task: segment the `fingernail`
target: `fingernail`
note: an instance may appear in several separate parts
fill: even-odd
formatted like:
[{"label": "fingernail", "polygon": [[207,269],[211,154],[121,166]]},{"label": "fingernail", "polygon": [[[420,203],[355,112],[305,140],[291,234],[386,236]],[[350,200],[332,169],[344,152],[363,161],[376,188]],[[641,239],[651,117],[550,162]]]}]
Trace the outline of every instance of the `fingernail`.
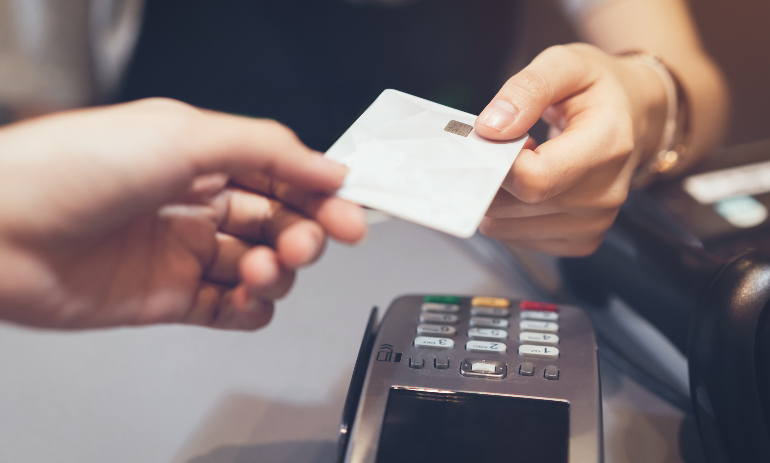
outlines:
[{"label": "fingernail", "polygon": [[341,186],[344,179],[347,175],[349,171],[348,167],[336,162],[321,155],[313,157],[314,167],[316,171],[323,175],[328,175],[337,178],[340,186]]},{"label": "fingernail", "polygon": [[517,116],[517,112],[514,106],[509,102],[502,100],[495,100],[489,104],[479,116],[476,121],[478,123],[499,131],[502,131],[512,124]]}]

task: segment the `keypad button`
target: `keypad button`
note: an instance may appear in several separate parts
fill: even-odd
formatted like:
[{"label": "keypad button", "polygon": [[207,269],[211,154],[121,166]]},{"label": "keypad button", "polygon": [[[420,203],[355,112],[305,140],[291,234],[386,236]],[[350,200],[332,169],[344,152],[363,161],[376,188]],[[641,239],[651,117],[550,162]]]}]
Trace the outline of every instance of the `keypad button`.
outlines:
[{"label": "keypad button", "polygon": [[527,345],[520,345],[518,351],[519,355],[533,357],[551,359],[557,359],[559,356],[559,349],[554,347],[543,346]]},{"label": "keypad button", "polygon": [[505,308],[485,307],[471,307],[471,316],[497,317],[501,317],[506,318],[510,316],[510,310]]},{"label": "keypad button", "polygon": [[554,304],[532,301],[521,301],[519,305],[520,310],[525,311],[541,311],[558,312],[558,305]]},{"label": "keypad button", "polygon": [[472,317],[470,320],[470,327],[493,328],[501,328],[503,329],[508,328],[509,324],[508,320],[500,318],[476,317]]},{"label": "keypad button", "polygon": [[461,303],[461,298],[457,296],[439,295],[425,295],[422,302],[429,303],[450,304],[457,305]]},{"label": "keypad button", "polygon": [[484,373],[493,373],[497,369],[494,365],[486,363],[472,363],[471,370],[475,372]]},{"label": "keypad button", "polygon": [[551,365],[549,365],[545,367],[544,374],[544,378],[548,380],[558,380],[559,378],[559,370],[557,366]]},{"label": "keypad button", "polygon": [[559,331],[559,324],[552,322],[537,321],[531,320],[525,320],[519,322],[519,327],[521,331],[533,331],[540,332],[555,333]]},{"label": "keypad button", "polygon": [[409,364],[410,368],[417,369],[422,369],[424,366],[424,358],[420,356],[414,356],[409,358]]},{"label": "keypad button", "polygon": [[456,334],[456,328],[451,326],[443,325],[438,325],[422,324],[417,326],[416,332],[420,336],[454,337]]},{"label": "keypad button", "polygon": [[419,319],[420,323],[444,324],[453,325],[459,323],[459,316],[452,314],[428,313],[421,313]]},{"label": "keypad button", "polygon": [[434,358],[434,367],[437,369],[448,369],[449,367],[449,358],[445,356],[441,357],[438,357]]},{"label": "keypad button", "polygon": [[454,341],[450,339],[444,338],[417,336],[414,341],[414,346],[419,348],[442,349],[454,349]]},{"label": "keypad button", "polygon": [[468,337],[475,340],[484,340],[503,341],[507,339],[508,335],[507,331],[498,329],[480,328],[471,328],[468,332]]},{"label": "keypad button", "polygon": [[463,376],[472,377],[492,379],[499,379],[505,377],[507,373],[507,366],[503,361],[482,359],[464,359],[461,364],[460,371]]},{"label": "keypad button", "polygon": [[507,348],[505,344],[501,342],[477,341],[468,341],[466,344],[466,350],[471,352],[488,353],[503,353],[507,352]]},{"label": "keypad button", "polygon": [[443,313],[457,313],[460,309],[459,305],[452,304],[430,303],[423,303],[422,306],[422,312]]},{"label": "keypad button", "polygon": [[556,312],[534,311],[520,311],[520,318],[523,320],[533,320],[544,321],[559,322],[559,314]]},{"label": "keypad button", "polygon": [[529,362],[523,362],[519,367],[519,374],[523,376],[533,376],[535,371],[535,367],[533,363]]},{"label": "keypad button", "polygon": [[478,306],[495,307],[506,308],[510,306],[510,301],[504,298],[488,297],[477,296],[477,297],[472,298],[471,303],[472,306]]},{"label": "keypad button", "polygon": [[559,336],[554,334],[541,333],[529,332],[521,332],[519,335],[519,341],[525,343],[529,343],[551,345],[557,345],[559,342]]}]

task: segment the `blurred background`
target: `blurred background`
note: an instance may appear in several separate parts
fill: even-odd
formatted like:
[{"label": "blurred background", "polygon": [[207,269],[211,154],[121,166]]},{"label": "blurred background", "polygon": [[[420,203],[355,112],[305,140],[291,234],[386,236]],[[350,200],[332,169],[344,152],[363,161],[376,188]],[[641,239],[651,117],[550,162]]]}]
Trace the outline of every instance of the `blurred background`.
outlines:
[{"label": "blurred background", "polygon": [[[247,2],[223,2],[156,0],[0,0],[0,122],[7,122],[55,110],[158,94],[179,97],[204,106],[218,106],[215,100],[190,97],[178,88],[185,83],[184,65],[168,59],[168,51],[177,46],[180,57],[195,54],[195,23],[185,19],[185,12],[204,9],[206,4],[221,5]],[[744,144],[769,139],[767,128],[770,122],[770,92],[766,88],[770,78],[770,62],[765,49],[770,45],[770,28],[766,27],[766,20],[770,15],[770,2],[763,0],[689,0],[707,49],[727,76],[733,99],[733,113],[726,145]],[[523,0],[513,10],[502,0],[497,3],[504,13],[479,19],[488,23],[481,30],[509,28],[511,46],[505,53],[511,58],[502,71],[479,81],[476,101],[455,101],[424,91],[422,96],[437,98],[472,111],[480,111],[478,102],[490,99],[507,76],[519,69],[549,45],[580,40],[556,0]],[[160,29],[171,30],[186,31],[177,41],[165,39],[166,59],[153,58],[154,46],[142,45],[149,39],[163,38]],[[309,37],[335,36],[335,28],[322,26],[330,19],[314,15],[316,27],[307,30]],[[232,13],[233,17],[215,28],[207,27],[206,34],[234,35],[239,15]],[[215,54],[201,53],[198,70],[215,67],[214,58],[222,58],[221,50]],[[149,65],[157,71],[152,78],[154,87],[141,79]],[[149,13],[144,34],[139,35],[142,10]],[[452,69],[440,69],[444,73],[462,73],[469,66],[458,66]],[[170,84],[155,83],[164,71]],[[543,139],[543,127],[532,130],[536,138]],[[459,53],[458,63],[476,59]],[[460,50],[461,45],[446,43],[444,48]],[[393,41],[398,35],[391,30],[384,33]],[[261,13],[270,2],[251,2],[260,5]],[[224,12],[219,19],[211,15],[211,22],[228,18]],[[168,21],[162,28],[156,27],[161,18]],[[332,127],[328,139],[341,129]],[[348,110],[353,114],[363,108],[353,107]],[[333,13],[340,17],[346,13],[341,9]],[[274,2],[290,6],[293,1]],[[247,40],[249,35],[241,35],[240,40]],[[255,22],[250,29],[261,27]],[[307,37],[309,46],[315,40]],[[345,54],[343,48],[334,53]],[[239,59],[235,54],[227,59]]]}]

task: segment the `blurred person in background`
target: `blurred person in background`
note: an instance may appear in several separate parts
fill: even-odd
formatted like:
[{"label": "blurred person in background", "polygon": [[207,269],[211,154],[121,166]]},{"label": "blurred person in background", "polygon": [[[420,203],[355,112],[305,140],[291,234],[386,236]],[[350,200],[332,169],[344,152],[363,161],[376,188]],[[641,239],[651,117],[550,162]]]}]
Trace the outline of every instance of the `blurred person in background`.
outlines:
[{"label": "blurred person in background", "polygon": [[[0,0],[0,103],[7,121],[70,107],[163,96],[213,110],[276,119],[294,129],[305,144],[318,151],[326,150],[384,88],[393,88],[479,115],[475,129],[488,139],[507,140],[525,134],[540,117],[551,125],[549,140],[538,146],[533,140],[519,156],[481,226],[482,232],[511,246],[562,255],[587,255],[597,248],[632,186],[640,188],[660,175],[676,175],[721,141],[730,104],[721,74],[703,50],[685,0],[562,0],[563,7],[587,42],[549,48],[514,75],[523,16],[516,0],[234,0],[226,2],[199,0]],[[51,144],[50,159],[59,154]]]}]

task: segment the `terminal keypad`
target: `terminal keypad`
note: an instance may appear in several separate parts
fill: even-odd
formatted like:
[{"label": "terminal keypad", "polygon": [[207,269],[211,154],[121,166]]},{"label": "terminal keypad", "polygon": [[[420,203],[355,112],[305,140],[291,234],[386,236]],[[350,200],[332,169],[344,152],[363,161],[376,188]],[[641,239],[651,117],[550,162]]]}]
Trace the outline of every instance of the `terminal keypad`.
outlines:
[{"label": "terminal keypad", "polygon": [[[413,366],[410,357],[410,367],[417,370],[432,366],[438,370],[454,370],[467,377],[494,379],[503,379],[508,368],[514,376],[551,381],[559,380],[559,368],[555,363],[562,354],[559,348],[559,307],[554,304],[532,301],[513,302],[504,298],[480,296],[472,298],[468,307],[468,299],[454,296],[426,296],[415,321],[415,338],[412,346],[424,352],[425,362],[418,362],[423,356],[416,356]],[[470,355],[457,365],[450,365],[450,357],[437,353],[431,356],[429,350],[455,351],[460,349],[466,351]],[[548,364],[537,362],[548,360]]]}]

